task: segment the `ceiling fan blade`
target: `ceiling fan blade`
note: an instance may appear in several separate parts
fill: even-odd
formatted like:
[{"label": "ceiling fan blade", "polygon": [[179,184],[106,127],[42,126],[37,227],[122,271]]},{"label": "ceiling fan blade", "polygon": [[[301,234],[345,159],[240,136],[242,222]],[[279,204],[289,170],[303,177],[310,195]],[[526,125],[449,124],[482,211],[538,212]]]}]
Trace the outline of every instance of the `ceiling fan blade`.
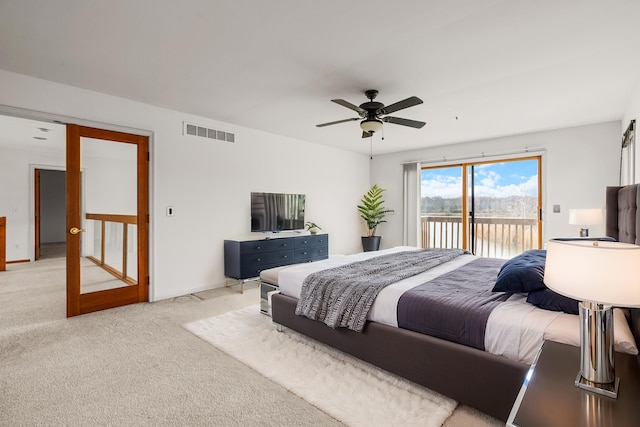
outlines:
[{"label": "ceiling fan blade", "polygon": [[367,132],[363,131],[362,136],[362,138],[366,138],[371,137],[373,136],[373,132]]},{"label": "ceiling fan blade", "polygon": [[366,114],[366,111],[360,107],[350,103],[347,101],[340,99],[332,99],[331,101],[338,104],[348,108],[357,112],[360,114]]},{"label": "ceiling fan blade", "polygon": [[388,114],[410,107],[420,104],[424,102],[419,98],[414,96],[398,102],[385,107],[379,110],[379,114]]},{"label": "ceiling fan blade", "polygon": [[387,116],[381,119],[382,121],[394,124],[402,125],[411,127],[416,128],[422,128],[426,123],[421,121],[417,121],[408,119]]},{"label": "ceiling fan blade", "polygon": [[358,120],[361,118],[348,118],[350,119],[345,119],[331,122],[315,125],[318,127],[322,127],[336,124],[348,122]]}]

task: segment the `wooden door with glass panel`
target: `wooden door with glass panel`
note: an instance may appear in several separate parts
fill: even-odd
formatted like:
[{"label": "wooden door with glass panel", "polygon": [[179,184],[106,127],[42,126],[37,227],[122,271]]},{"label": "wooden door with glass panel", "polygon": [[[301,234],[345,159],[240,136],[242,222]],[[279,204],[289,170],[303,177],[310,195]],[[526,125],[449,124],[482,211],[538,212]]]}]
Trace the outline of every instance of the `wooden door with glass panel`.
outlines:
[{"label": "wooden door with glass panel", "polygon": [[148,299],[148,137],[74,125],[67,125],[67,180],[66,185],[67,203],[67,317],[149,300]]}]

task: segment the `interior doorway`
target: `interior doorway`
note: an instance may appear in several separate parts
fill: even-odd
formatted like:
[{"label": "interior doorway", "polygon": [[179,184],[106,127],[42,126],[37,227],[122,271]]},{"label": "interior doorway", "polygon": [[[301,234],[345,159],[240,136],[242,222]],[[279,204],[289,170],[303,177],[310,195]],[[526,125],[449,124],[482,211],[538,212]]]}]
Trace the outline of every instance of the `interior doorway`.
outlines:
[{"label": "interior doorway", "polygon": [[[35,260],[57,263],[59,259],[66,265],[69,245],[64,241],[70,232],[67,223],[66,192],[59,193],[60,184],[68,188],[67,147],[67,122],[73,121],[93,125],[98,123],[0,106],[0,178],[5,182],[17,182],[0,189],[0,218],[6,218],[7,244],[6,262],[24,270]],[[106,233],[102,234],[102,241],[106,243],[104,267],[115,266],[117,271],[122,271],[124,287],[102,292],[86,292],[81,295],[80,313],[104,309],[120,304],[148,300],[149,289],[148,256],[148,207],[149,193],[148,160],[149,132],[143,132],[148,136],[130,135],[145,142],[126,141],[128,145],[136,146],[137,180],[141,185],[137,188],[136,202],[139,206],[135,213],[136,223],[132,225],[130,219],[110,216],[104,220]],[[124,236],[125,247],[136,249],[128,251],[129,257],[122,256],[115,262],[108,244],[122,240],[120,236]],[[120,170],[104,169],[108,174],[107,179],[98,179],[88,183],[111,185],[116,178],[130,175]],[[63,307],[67,284],[61,281],[62,298],[50,301],[52,307]],[[127,225],[123,234],[109,225],[114,218]],[[108,136],[110,130],[88,139],[105,139],[111,142],[116,142]],[[93,154],[94,170],[104,165],[106,161],[99,162]],[[104,304],[104,296],[115,293],[116,297]],[[84,185],[85,166],[83,164],[79,180]],[[84,217],[88,221],[97,222],[87,212]],[[95,247],[93,239],[87,242],[86,248]],[[135,298],[128,297],[136,287],[138,292]],[[84,191],[80,191],[80,202],[84,205]],[[58,234],[61,229],[65,235],[61,243]],[[60,229],[59,218],[64,218],[65,223]],[[21,177],[28,177],[27,182],[15,180]],[[114,194],[123,195],[125,191],[115,191]],[[109,277],[114,278],[113,273],[105,272]],[[61,249],[67,251],[60,257]],[[58,208],[61,201],[63,209]],[[109,161],[115,160],[109,155]],[[46,259],[51,256],[58,259]]]},{"label": "interior doorway", "polygon": [[66,224],[65,189],[66,171],[57,169],[36,168],[34,173],[34,257],[36,261],[40,259],[61,258],[66,256]]}]

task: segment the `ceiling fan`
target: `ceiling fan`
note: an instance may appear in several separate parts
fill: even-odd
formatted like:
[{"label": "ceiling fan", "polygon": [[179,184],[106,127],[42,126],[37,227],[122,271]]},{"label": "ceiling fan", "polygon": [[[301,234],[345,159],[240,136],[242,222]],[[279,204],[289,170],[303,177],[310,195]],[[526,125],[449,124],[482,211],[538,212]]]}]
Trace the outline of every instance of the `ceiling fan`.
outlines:
[{"label": "ceiling fan", "polygon": [[426,124],[424,122],[389,116],[386,115],[394,112],[423,103],[421,99],[414,96],[387,106],[379,102],[374,101],[378,93],[378,90],[366,90],[365,94],[369,101],[357,106],[341,99],[332,99],[331,101],[355,111],[359,114],[359,117],[335,121],[316,125],[317,127],[321,127],[363,119],[360,123],[360,126],[363,131],[362,138],[372,137],[374,133],[381,130],[384,122],[417,128],[421,128]]}]

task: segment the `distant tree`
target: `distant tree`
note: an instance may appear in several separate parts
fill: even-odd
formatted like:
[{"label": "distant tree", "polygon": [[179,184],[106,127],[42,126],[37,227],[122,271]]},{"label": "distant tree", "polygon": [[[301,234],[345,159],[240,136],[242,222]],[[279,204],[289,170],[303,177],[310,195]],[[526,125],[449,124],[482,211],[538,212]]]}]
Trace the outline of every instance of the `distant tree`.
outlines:
[{"label": "distant tree", "polygon": [[[528,218],[537,218],[537,196],[518,196],[496,197],[477,196],[474,202],[476,215],[481,216]],[[457,216],[461,214],[462,210],[462,201],[460,197],[446,198],[439,196],[433,197],[423,197],[421,200],[421,212],[423,215],[444,216]]]}]

